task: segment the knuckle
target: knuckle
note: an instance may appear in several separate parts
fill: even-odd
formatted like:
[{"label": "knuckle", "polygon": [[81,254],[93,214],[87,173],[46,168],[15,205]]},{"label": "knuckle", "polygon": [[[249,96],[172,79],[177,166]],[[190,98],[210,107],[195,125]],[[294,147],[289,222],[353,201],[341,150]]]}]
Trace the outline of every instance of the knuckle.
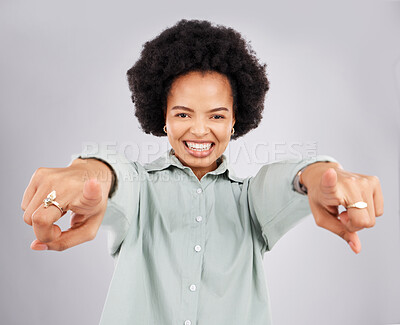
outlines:
[{"label": "knuckle", "polygon": [[376,223],[375,218],[374,218],[368,223],[367,228],[369,228],[374,227]]},{"label": "knuckle", "polygon": [[87,214],[91,212],[92,208],[83,202],[81,201],[83,200],[78,199],[78,200],[71,202],[70,201],[69,208],[70,210],[75,212],[78,211],[81,213],[83,213]]},{"label": "knuckle", "polygon": [[360,177],[359,180],[360,184],[365,187],[368,187],[370,184],[370,180],[366,177]]},{"label": "knuckle", "polygon": [[39,178],[43,177],[46,173],[47,168],[43,167],[38,167],[40,168],[37,168],[33,175],[34,178]]},{"label": "knuckle", "polygon": [[43,167],[39,167],[35,172],[33,176],[34,182],[37,184],[48,184],[52,186],[53,184],[57,183],[57,179],[58,175],[54,170],[54,169]]},{"label": "knuckle", "polygon": [[57,245],[55,249],[57,251],[64,251],[68,249],[69,247],[68,243],[65,240],[61,240],[63,241],[60,241]]},{"label": "knuckle", "polygon": [[335,193],[332,197],[327,200],[327,203],[331,206],[337,207],[342,204],[342,200],[339,194],[340,193]]},{"label": "knuckle", "polygon": [[74,212],[77,211],[77,210],[79,207],[80,206],[74,203],[76,202],[71,202],[68,207],[69,209],[70,210]]},{"label": "knuckle", "polygon": [[345,239],[345,236],[346,232],[347,231],[343,230],[339,232],[338,235],[339,236],[344,239]]},{"label": "knuckle", "polygon": [[352,225],[355,229],[359,230],[365,228],[367,228],[369,225],[370,221],[364,218],[360,219],[353,220]]},{"label": "knuckle", "polygon": [[39,226],[45,226],[50,224],[50,223],[46,215],[38,213],[34,213],[32,216],[32,223]]},{"label": "knuckle", "polygon": [[88,241],[91,241],[95,239],[97,234],[97,231],[93,230],[89,232],[88,237]]},{"label": "knuckle", "polygon": [[357,179],[356,177],[352,175],[353,176],[349,176],[343,179],[344,184],[348,185],[352,185],[356,183]]},{"label": "knuckle", "polygon": [[362,224],[360,224],[364,227],[362,228],[369,228],[373,226],[373,223],[370,219],[369,217],[368,220],[364,220]]},{"label": "knuckle", "polygon": [[100,196],[97,197],[89,200],[82,196],[79,199],[79,206],[86,207],[88,207],[93,208],[98,206],[102,201],[102,197]]},{"label": "knuckle", "polygon": [[319,226],[320,226],[320,219],[316,216],[314,216],[314,220],[316,225]]},{"label": "knuckle", "polygon": [[28,225],[32,225],[32,217],[25,212],[23,215],[24,222],[28,224]]},{"label": "knuckle", "polygon": [[376,214],[376,216],[382,216],[384,212],[383,208],[379,209],[377,209]]},{"label": "knuckle", "polygon": [[325,224],[324,220],[322,218],[316,217],[315,216],[315,221],[316,225],[323,228]]},{"label": "knuckle", "polygon": [[380,182],[380,180],[377,176],[373,175],[374,176],[369,176],[368,178],[371,183],[374,184],[379,184]]},{"label": "knuckle", "polygon": [[347,231],[350,232],[355,232],[360,230],[360,228],[353,225],[347,225],[346,228]]},{"label": "knuckle", "polygon": [[353,227],[353,229],[358,229],[362,227],[362,221],[358,219],[354,219],[352,220],[351,221],[351,227]]}]

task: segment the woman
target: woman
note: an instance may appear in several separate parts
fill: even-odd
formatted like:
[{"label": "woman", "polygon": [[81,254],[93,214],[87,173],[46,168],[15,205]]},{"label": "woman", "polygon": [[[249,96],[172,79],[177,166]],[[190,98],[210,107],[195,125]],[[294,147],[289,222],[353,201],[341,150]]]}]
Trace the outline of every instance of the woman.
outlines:
[{"label": "woman", "polygon": [[[269,86],[264,66],[259,63],[254,53],[238,32],[222,26],[214,26],[206,21],[182,20],[145,44],[140,58],[127,73],[137,117],[144,132],[159,136],[167,136],[172,149],[154,161],[144,165],[103,150],[74,159],[69,167],[57,169],[39,168],[33,176],[22,200],[25,222],[32,225],[37,239],[32,244],[32,249],[49,249],[61,251],[94,238],[101,224],[109,228],[109,252],[117,261],[100,324],[271,324],[271,315],[262,262],[263,254],[272,248],[278,239],[311,211],[317,224],[342,237],[356,254],[361,248],[356,231],[374,226],[376,217],[383,214],[383,197],[377,177],[347,172],[330,156],[319,156],[298,161],[288,160],[263,166],[256,176],[243,179],[234,175],[223,154],[230,140],[239,138],[259,125],[262,115],[264,98]],[[68,210],[72,211],[71,229],[63,233],[54,223]],[[338,205],[346,206],[347,210],[338,215]]]}]

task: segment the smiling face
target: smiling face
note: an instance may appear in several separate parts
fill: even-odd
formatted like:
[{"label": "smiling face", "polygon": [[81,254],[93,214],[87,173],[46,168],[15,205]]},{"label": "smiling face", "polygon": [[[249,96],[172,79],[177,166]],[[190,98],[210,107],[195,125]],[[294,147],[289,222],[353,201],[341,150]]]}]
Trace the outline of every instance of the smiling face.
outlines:
[{"label": "smiling face", "polygon": [[216,160],[223,154],[230,140],[232,128],[235,122],[233,111],[233,98],[229,81],[226,76],[217,72],[208,72],[203,74],[197,71],[193,71],[185,75],[178,77],[173,83],[167,98],[166,124],[168,139],[175,152],[175,156],[179,159],[184,166],[189,166],[200,180],[206,173],[217,168]]}]

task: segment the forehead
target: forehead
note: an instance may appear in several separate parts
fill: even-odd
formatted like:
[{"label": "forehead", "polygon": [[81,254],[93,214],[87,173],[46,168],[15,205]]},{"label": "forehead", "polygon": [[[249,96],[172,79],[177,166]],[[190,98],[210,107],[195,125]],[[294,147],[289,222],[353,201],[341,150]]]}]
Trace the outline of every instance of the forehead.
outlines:
[{"label": "forehead", "polygon": [[232,94],[230,84],[228,78],[224,75],[214,71],[208,72],[192,71],[187,74],[180,76],[172,83],[170,91],[168,95],[169,100],[179,100],[183,99],[190,100],[202,100],[207,99],[211,100],[228,101],[232,100]]}]

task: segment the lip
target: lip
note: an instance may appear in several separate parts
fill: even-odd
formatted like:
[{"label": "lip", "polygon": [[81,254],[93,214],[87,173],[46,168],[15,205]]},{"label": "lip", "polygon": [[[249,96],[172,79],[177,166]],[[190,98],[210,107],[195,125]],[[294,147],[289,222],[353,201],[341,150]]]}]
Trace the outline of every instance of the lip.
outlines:
[{"label": "lip", "polygon": [[206,143],[211,143],[216,144],[212,141],[196,140],[182,140],[185,142],[191,142],[203,144]]},{"label": "lip", "polygon": [[[186,151],[191,155],[197,158],[203,158],[208,156],[213,152],[215,145],[215,144],[213,141],[210,149],[206,151],[198,151],[192,150],[188,147],[186,146],[185,141],[187,141],[185,140],[181,142],[185,148]],[[191,141],[187,140],[189,142],[204,143],[210,143],[211,141],[206,142],[202,141]]]}]

